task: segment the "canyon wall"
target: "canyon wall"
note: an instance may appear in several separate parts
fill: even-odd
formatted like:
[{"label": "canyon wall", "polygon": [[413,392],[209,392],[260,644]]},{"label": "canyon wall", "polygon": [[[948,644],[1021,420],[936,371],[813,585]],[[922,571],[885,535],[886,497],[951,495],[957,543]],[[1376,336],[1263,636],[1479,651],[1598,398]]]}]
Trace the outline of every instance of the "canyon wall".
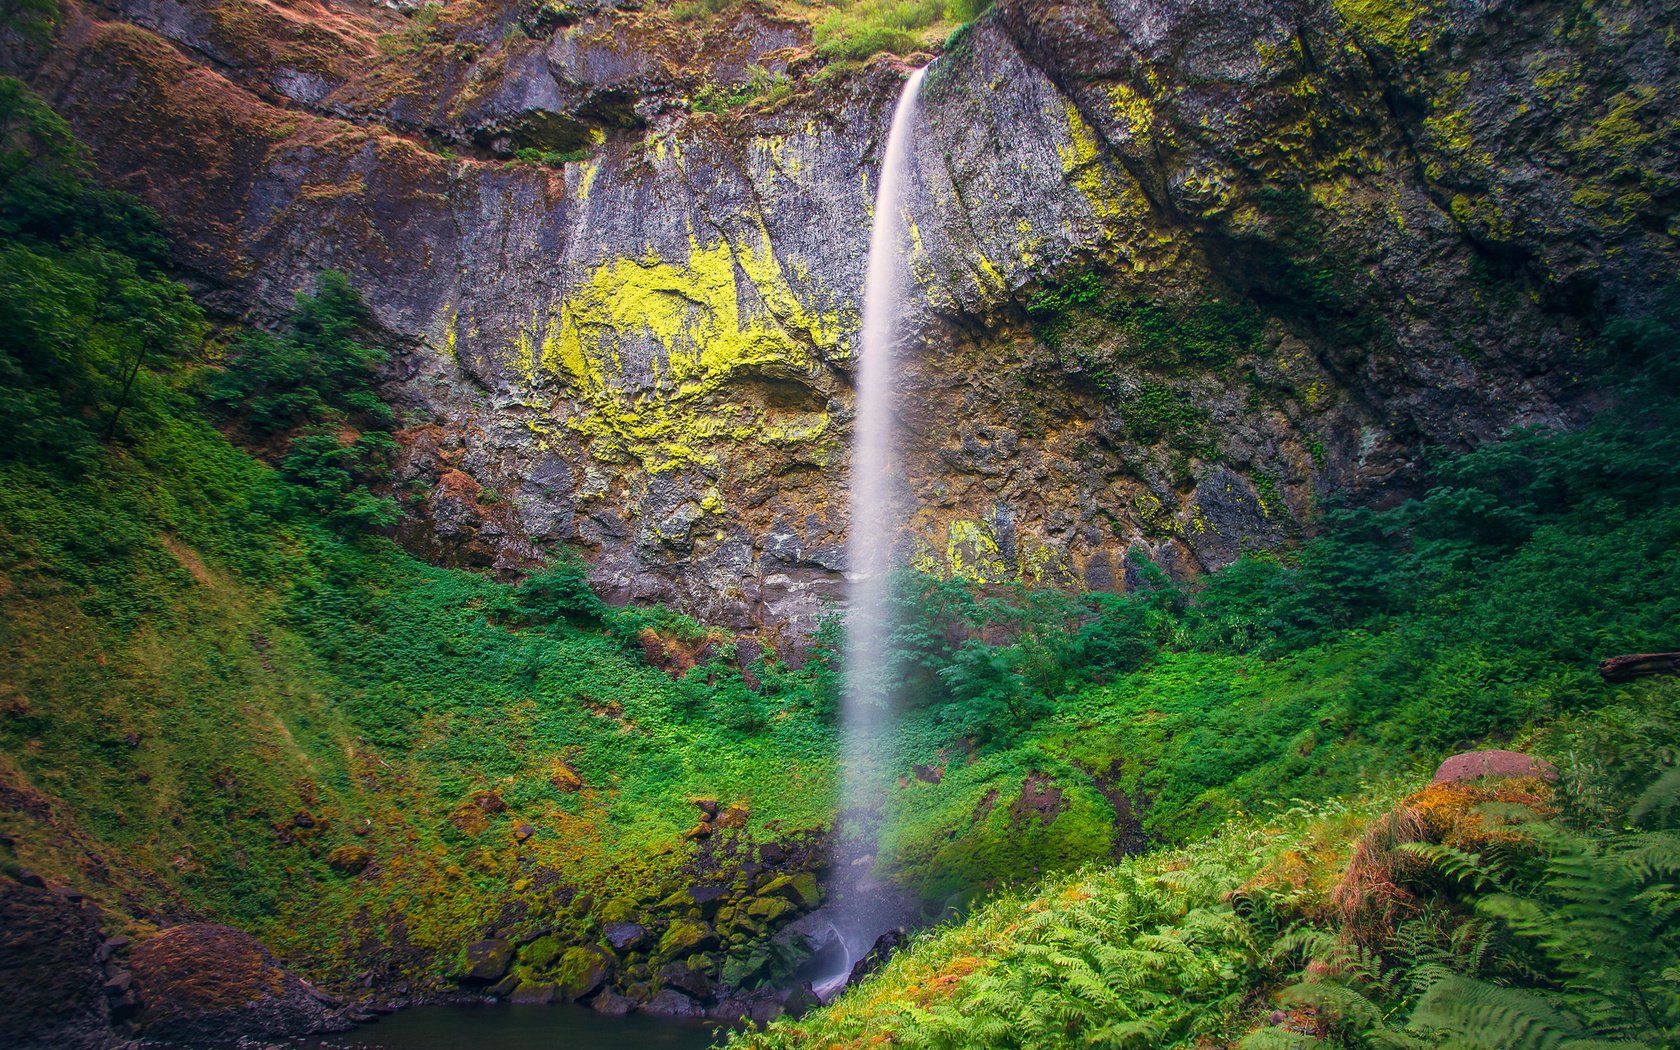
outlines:
[{"label": "canyon wall", "polygon": [[[1598,408],[1591,341],[1607,317],[1646,312],[1676,273],[1676,4],[1498,0],[1005,0],[946,44],[927,80],[905,242],[914,283],[900,415],[915,514],[901,556],[931,571],[1122,589],[1141,555],[1188,576],[1301,535],[1324,497],[1391,498],[1416,477],[1427,448],[1461,448],[1522,425],[1573,425]],[[93,149],[102,177],[150,202],[178,236],[177,263],[208,304],[228,317],[273,320],[322,268],[350,273],[396,348],[387,392],[403,413],[400,538],[434,560],[520,571],[572,547],[614,601],[665,601],[732,628],[796,641],[843,588],[850,382],[876,170],[903,64],[824,65],[804,24],[751,1],[691,23],[654,4],[475,1],[403,10],[340,0],[74,0],[52,45],[8,47],[4,65],[45,93]]]}]

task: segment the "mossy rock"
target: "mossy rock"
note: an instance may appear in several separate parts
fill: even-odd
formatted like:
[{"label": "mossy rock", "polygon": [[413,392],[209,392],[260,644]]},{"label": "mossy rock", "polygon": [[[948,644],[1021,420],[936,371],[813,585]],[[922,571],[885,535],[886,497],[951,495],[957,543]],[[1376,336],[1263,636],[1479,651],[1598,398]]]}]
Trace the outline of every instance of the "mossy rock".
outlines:
[{"label": "mossy rock", "polygon": [[761,950],[743,954],[730,956],[723,964],[720,979],[726,985],[738,987],[758,976],[763,972],[770,960],[768,953]]},{"label": "mossy rock", "polygon": [[564,945],[556,934],[548,934],[527,945],[519,954],[520,962],[534,971],[546,969],[561,955]]},{"label": "mossy rock", "polygon": [[815,876],[807,871],[793,875],[782,875],[770,881],[759,892],[759,897],[779,897],[802,908],[814,908],[821,902],[821,891]]},{"label": "mossy rock", "polygon": [[672,924],[661,939],[658,951],[659,958],[669,959],[714,946],[718,943],[716,932],[708,923],[694,919],[680,919]]},{"label": "mossy rock", "polygon": [[628,898],[616,898],[603,904],[595,916],[601,923],[630,922],[635,921],[639,912],[638,903]]},{"label": "mossy rock", "polygon": [[569,948],[561,956],[555,979],[556,992],[563,1000],[574,1001],[590,994],[600,988],[611,971],[613,960],[609,953],[595,946]]},{"label": "mossy rock", "polygon": [[456,970],[457,979],[470,983],[489,983],[497,981],[506,973],[514,955],[513,945],[505,939],[495,938],[475,942],[466,946]]},{"label": "mossy rock", "polygon": [[782,897],[760,897],[750,902],[747,907],[747,914],[752,918],[765,923],[771,923],[796,910],[794,904]]}]

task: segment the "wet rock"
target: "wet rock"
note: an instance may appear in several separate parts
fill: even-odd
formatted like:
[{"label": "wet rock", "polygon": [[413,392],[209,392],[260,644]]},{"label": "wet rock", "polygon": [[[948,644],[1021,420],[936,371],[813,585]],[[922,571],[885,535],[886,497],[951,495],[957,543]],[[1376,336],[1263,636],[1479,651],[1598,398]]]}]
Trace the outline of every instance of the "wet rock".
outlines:
[{"label": "wet rock", "polygon": [[139,943],[130,954],[129,962],[142,1006],[137,1020],[148,1038],[189,1043],[241,1038],[275,1038],[339,1030],[343,1025],[311,992],[310,986],[280,965],[261,943],[241,930],[213,924],[189,924],[168,928]]},{"label": "wet rock", "polygon": [[886,963],[890,956],[905,944],[907,940],[906,932],[902,929],[894,929],[880,935],[866,954],[855,962],[847,979],[847,985],[854,984],[873,973]]},{"label": "wet rock", "polygon": [[674,962],[661,967],[657,972],[656,977],[663,986],[676,989],[697,1000],[704,1000],[712,994],[713,982],[707,974],[700,970],[691,968],[686,962]]},{"label": "wet rock", "polygon": [[601,991],[589,1004],[594,1011],[609,1016],[624,1016],[636,1009],[635,1001],[619,994],[610,988]]},{"label": "wet rock", "polygon": [[821,889],[815,876],[807,871],[795,874],[778,876],[766,884],[759,892],[760,897],[779,897],[801,908],[815,908],[821,901]]},{"label": "wet rock", "polygon": [[678,1018],[697,1018],[703,1016],[704,1011],[691,997],[673,989],[665,989],[655,995],[643,1005],[642,1010],[647,1013]]},{"label": "wet rock", "polygon": [[515,988],[508,997],[509,1002],[520,1005],[545,1005],[553,1001],[558,994],[555,986],[536,982],[524,981]]},{"label": "wet rock", "polygon": [[470,983],[489,983],[500,979],[506,972],[514,956],[514,946],[506,939],[494,938],[471,943],[464,950],[464,961],[458,975],[462,981]]},{"label": "wet rock", "polygon": [[804,983],[792,990],[782,1004],[782,1009],[787,1015],[796,1018],[820,1006],[821,1001],[809,983]]}]

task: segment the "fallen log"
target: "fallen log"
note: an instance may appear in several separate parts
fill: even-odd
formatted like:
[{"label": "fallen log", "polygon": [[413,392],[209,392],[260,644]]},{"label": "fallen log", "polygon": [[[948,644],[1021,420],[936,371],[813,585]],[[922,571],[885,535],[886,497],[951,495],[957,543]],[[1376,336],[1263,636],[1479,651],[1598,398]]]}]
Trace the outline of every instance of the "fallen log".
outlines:
[{"label": "fallen log", "polygon": [[1599,665],[1599,672],[1604,681],[1611,683],[1629,682],[1641,677],[1666,674],[1680,674],[1680,652],[1622,655],[1603,660]]}]

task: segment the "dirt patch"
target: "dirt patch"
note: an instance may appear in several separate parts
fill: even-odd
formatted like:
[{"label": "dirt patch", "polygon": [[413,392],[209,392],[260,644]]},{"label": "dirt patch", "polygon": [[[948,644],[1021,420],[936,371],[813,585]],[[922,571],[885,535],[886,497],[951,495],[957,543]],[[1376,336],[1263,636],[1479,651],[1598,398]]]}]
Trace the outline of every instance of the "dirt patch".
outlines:
[{"label": "dirt patch", "polygon": [[1112,760],[1107,768],[1100,771],[1086,768],[1096,789],[1109,801],[1115,812],[1115,822],[1111,856],[1116,862],[1126,856],[1145,852],[1154,842],[1144,829],[1142,819],[1148,808],[1149,798],[1141,795],[1135,798],[1121,787],[1122,760],[1117,758]]},{"label": "dirt patch", "polygon": [[1022,828],[1035,817],[1045,826],[1051,824],[1064,809],[1062,789],[1048,775],[1036,772],[1028,775],[1017,798],[1009,807],[1011,827]]},{"label": "dirt patch", "polygon": [[159,539],[161,543],[177,561],[201,585],[209,586],[214,582],[205,565],[195,552],[175,538],[166,534],[160,534]]}]

